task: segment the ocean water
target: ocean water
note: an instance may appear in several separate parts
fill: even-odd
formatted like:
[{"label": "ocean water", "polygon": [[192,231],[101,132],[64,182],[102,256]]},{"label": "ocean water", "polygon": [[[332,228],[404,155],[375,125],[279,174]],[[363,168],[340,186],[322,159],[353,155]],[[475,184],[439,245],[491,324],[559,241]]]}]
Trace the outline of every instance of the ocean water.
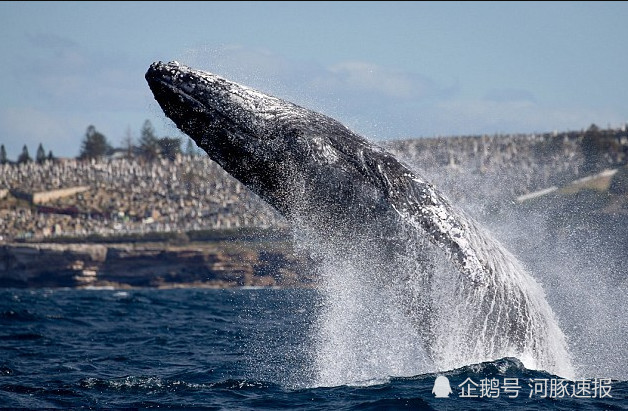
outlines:
[{"label": "ocean water", "polygon": [[[210,290],[206,289],[75,290],[71,289],[39,290],[1,289],[0,294],[0,407],[9,409],[76,408],[271,409],[313,409],[356,410],[405,409],[469,410],[484,409],[628,409],[628,381],[607,380],[603,375],[571,381],[540,371],[526,369],[517,358],[505,358],[455,369],[414,375],[380,375],[365,381],[351,381],[331,387],[320,383],[321,362],[316,351],[316,325],[322,309],[320,295],[314,290],[259,289]],[[438,376],[446,376],[449,387],[435,383]],[[358,361],[370,361],[356,354]]]}]

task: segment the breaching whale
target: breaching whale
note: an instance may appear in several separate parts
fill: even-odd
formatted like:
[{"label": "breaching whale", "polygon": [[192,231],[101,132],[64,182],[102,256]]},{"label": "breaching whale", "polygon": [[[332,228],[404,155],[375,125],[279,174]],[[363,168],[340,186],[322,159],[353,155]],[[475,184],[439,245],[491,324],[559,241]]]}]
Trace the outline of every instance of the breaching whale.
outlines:
[{"label": "breaching whale", "polygon": [[[145,76],[155,98],[167,116],[220,166],[284,215],[290,222],[306,229],[341,258],[353,259],[356,265],[371,273],[381,273],[370,278],[377,286],[394,288],[404,309],[423,332],[428,350],[438,367],[444,369],[509,356],[521,358],[526,366],[542,369],[564,376],[574,375],[564,336],[539,284],[527,273],[518,261],[475,221],[453,205],[431,184],[391,154],[329,117],[204,71],[196,70],[175,62],[151,64]],[[435,308],[444,305],[452,308],[446,313],[438,314]]]}]

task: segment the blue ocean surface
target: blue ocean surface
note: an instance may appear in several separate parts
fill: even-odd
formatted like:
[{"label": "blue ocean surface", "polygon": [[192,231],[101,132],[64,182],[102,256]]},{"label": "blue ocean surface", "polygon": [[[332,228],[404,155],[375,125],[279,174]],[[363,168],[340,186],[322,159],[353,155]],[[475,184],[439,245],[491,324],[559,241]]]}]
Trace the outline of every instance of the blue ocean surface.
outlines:
[{"label": "blue ocean surface", "polygon": [[[507,358],[448,371],[406,377],[388,376],[373,380],[332,387],[316,386],[311,363],[315,354],[311,330],[320,306],[316,290],[260,289],[211,290],[207,289],[76,290],[72,289],[39,290],[3,289],[0,293],[0,407],[7,409],[78,408],[247,409],[352,410],[414,409],[456,410],[496,409],[601,409],[614,410],[627,409],[628,382],[596,378],[568,381],[541,371],[527,370],[517,359]],[[437,376],[446,376],[449,386],[434,387]]]}]

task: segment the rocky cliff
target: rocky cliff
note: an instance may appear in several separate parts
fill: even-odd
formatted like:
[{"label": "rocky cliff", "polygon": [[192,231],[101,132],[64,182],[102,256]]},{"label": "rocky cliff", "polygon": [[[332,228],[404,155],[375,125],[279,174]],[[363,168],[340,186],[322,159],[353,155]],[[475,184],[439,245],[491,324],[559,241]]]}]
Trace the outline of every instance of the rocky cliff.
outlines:
[{"label": "rocky cliff", "polygon": [[217,243],[192,243],[181,246],[155,243],[147,244],[7,244],[0,247],[0,287],[106,287],[111,286],[119,288],[134,287],[175,287],[189,286],[222,287],[253,286],[280,286],[284,287],[309,286],[314,280],[306,274],[313,271],[307,268],[312,263],[295,255],[286,243],[261,244],[251,243]]}]

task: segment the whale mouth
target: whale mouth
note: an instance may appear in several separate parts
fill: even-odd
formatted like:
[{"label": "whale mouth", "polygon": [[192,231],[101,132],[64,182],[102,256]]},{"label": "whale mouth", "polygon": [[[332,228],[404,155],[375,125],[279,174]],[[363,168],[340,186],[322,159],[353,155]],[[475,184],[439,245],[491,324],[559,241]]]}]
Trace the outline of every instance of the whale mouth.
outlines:
[{"label": "whale mouth", "polygon": [[174,80],[176,75],[174,68],[169,70],[161,62],[151,64],[145,76],[150,88],[159,104],[164,108],[164,105],[169,108],[169,112],[181,111],[181,107],[189,107],[185,109],[188,111],[191,105],[192,110],[197,112],[201,111],[208,112],[208,106],[190,94],[194,87],[183,82],[179,85],[175,85]]},{"label": "whale mouth", "polygon": [[[206,147],[210,144],[220,144],[220,135],[224,137],[226,132],[230,131],[234,132],[237,127],[233,120],[221,110],[219,104],[211,104],[215,101],[206,97],[200,89],[204,86],[203,82],[208,80],[196,74],[184,72],[179,69],[178,63],[174,62],[166,64],[158,62],[152,64],[146,73],[145,78],[156,100],[166,114],[180,130],[192,137],[200,147]],[[200,97],[205,97],[201,101]]]},{"label": "whale mouth", "polygon": [[145,78],[149,84],[151,86],[155,84],[161,84],[170,86],[174,89],[179,90],[173,85],[173,80],[176,76],[176,66],[170,69],[167,68],[168,66],[161,62],[156,62],[151,64],[145,75]]},{"label": "whale mouth", "polygon": [[164,109],[169,108],[168,112],[179,111],[181,107],[187,106],[186,111],[189,111],[191,106],[193,111],[200,112],[200,111],[209,112],[208,107],[196,98],[188,93],[183,89],[175,85],[167,79],[155,76],[149,77],[147,73],[146,77],[150,88],[158,102]]},{"label": "whale mouth", "polygon": [[207,141],[208,136],[218,133],[222,135],[253,137],[261,133],[254,129],[260,126],[268,116],[264,117],[261,111],[251,110],[252,97],[246,94],[250,91],[241,85],[228,81],[212,73],[191,69],[175,61],[168,63],[158,62],[152,63],[144,76],[155,98],[166,114],[184,132],[191,136],[197,143]]}]

